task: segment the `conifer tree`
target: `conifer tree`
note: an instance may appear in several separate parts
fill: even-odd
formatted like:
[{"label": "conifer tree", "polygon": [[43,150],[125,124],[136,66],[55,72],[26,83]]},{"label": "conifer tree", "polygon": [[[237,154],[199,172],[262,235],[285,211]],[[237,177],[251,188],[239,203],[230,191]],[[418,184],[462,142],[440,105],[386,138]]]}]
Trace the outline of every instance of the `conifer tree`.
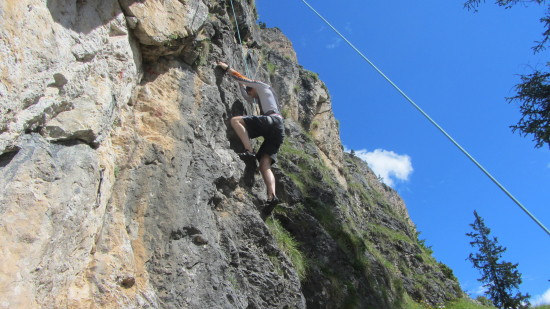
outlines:
[{"label": "conifer tree", "polygon": [[521,275],[517,269],[518,264],[513,264],[509,262],[500,261],[502,255],[507,249],[499,245],[496,237],[490,237],[490,230],[485,224],[483,219],[474,210],[475,222],[469,225],[473,228],[473,232],[465,234],[473,239],[470,243],[473,248],[478,247],[478,252],[470,254],[468,258],[481,273],[482,277],[478,281],[482,282],[487,290],[485,293],[497,308],[527,308],[529,305],[529,294],[522,295],[519,291],[513,296],[513,292],[517,290],[522,282]]}]

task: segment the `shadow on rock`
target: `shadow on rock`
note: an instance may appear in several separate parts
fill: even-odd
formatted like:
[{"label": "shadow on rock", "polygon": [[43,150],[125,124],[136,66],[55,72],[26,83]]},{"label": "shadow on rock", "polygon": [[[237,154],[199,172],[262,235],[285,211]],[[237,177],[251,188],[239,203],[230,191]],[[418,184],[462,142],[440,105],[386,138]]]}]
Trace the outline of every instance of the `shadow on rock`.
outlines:
[{"label": "shadow on rock", "polygon": [[[73,30],[77,32],[87,34],[91,32],[95,29],[101,26],[109,23],[122,13],[122,9],[117,1],[103,0],[88,1],[60,0],[47,0],[47,6],[53,19],[57,23],[63,26],[64,28]],[[132,0],[131,3],[136,2]]]}]

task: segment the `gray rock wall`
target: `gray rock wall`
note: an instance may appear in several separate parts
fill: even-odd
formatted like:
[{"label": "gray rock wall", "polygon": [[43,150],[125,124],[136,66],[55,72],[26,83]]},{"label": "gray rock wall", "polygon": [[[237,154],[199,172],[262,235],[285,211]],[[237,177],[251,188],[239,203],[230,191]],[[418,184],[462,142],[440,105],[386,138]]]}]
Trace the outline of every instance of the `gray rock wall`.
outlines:
[{"label": "gray rock wall", "polygon": [[[0,249],[4,260],[0,269],[0,308],[83,307],[130,308],[273,308],[406,307],[408,299],[436,304],[461,295],[455,279],[421,248],[403,202],[393,190],[380,184],[365,164],[343,153],[328,91],[316,75],[299,66],[290,41],[277,29],[258,29],[253,0],[234,1],[237,18],[236,25],[228,3],[211,0],[166,1],[96,0],[80,1],[46,0],[0,1]],[[228,122],[232,116],[258,112],[241,98],[236,83],[215,67],[214,63],[222,59],[244,73],[241,48],[237,43],[236,26],[242,33],[244,54],[253,77],[271,83],[282,101],[287,138],[275,171],[282,204],[266,222],[259,216],[266,191],[255,162],[241,162],[236,153],[243,149]],[[293,252],[280,237],[281,233],[298,241]],[[419,289],[418,278],[428,287]]]}]

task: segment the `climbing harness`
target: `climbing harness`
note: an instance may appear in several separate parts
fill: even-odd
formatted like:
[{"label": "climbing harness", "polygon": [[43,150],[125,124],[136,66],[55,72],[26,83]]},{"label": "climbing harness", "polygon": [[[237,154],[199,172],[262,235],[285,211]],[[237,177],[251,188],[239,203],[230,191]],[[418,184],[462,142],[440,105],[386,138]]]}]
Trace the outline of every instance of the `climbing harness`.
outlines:
[{"label": "climbing harness", "polygon": [[334,31],[353,49],[370,65],[389,83],[410,103],[442,133],[460,150],[483,172],[510,198],[534,221],[550,236],[550,230],[544,226],[542,222],[537,219],[532,213],[501,184],[472,156],[456,141],[438,124],[407,95],[391,80],[370,60],[357,48],[343,35],[329,22],[308,3],[304,0],[300,0],[306,5]]}]

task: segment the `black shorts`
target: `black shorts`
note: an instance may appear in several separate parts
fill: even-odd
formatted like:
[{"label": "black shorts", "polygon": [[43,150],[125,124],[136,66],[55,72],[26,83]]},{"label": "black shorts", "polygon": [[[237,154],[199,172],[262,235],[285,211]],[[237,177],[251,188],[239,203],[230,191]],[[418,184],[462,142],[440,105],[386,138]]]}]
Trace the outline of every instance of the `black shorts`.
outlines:
[{"label": "black shorts", "polygon": [[282,118],[274,115],[272,116],[244,116],[243,118],[250,138],[256,138],[260,136],[264,137],[264,141],[258,151],[256,156],[259,161],[263,154],[268,154],[272,160],[272,164],[276,162],[277,158],[277,153],[283,141],[285,135],[284,132],[284,123]]}]

